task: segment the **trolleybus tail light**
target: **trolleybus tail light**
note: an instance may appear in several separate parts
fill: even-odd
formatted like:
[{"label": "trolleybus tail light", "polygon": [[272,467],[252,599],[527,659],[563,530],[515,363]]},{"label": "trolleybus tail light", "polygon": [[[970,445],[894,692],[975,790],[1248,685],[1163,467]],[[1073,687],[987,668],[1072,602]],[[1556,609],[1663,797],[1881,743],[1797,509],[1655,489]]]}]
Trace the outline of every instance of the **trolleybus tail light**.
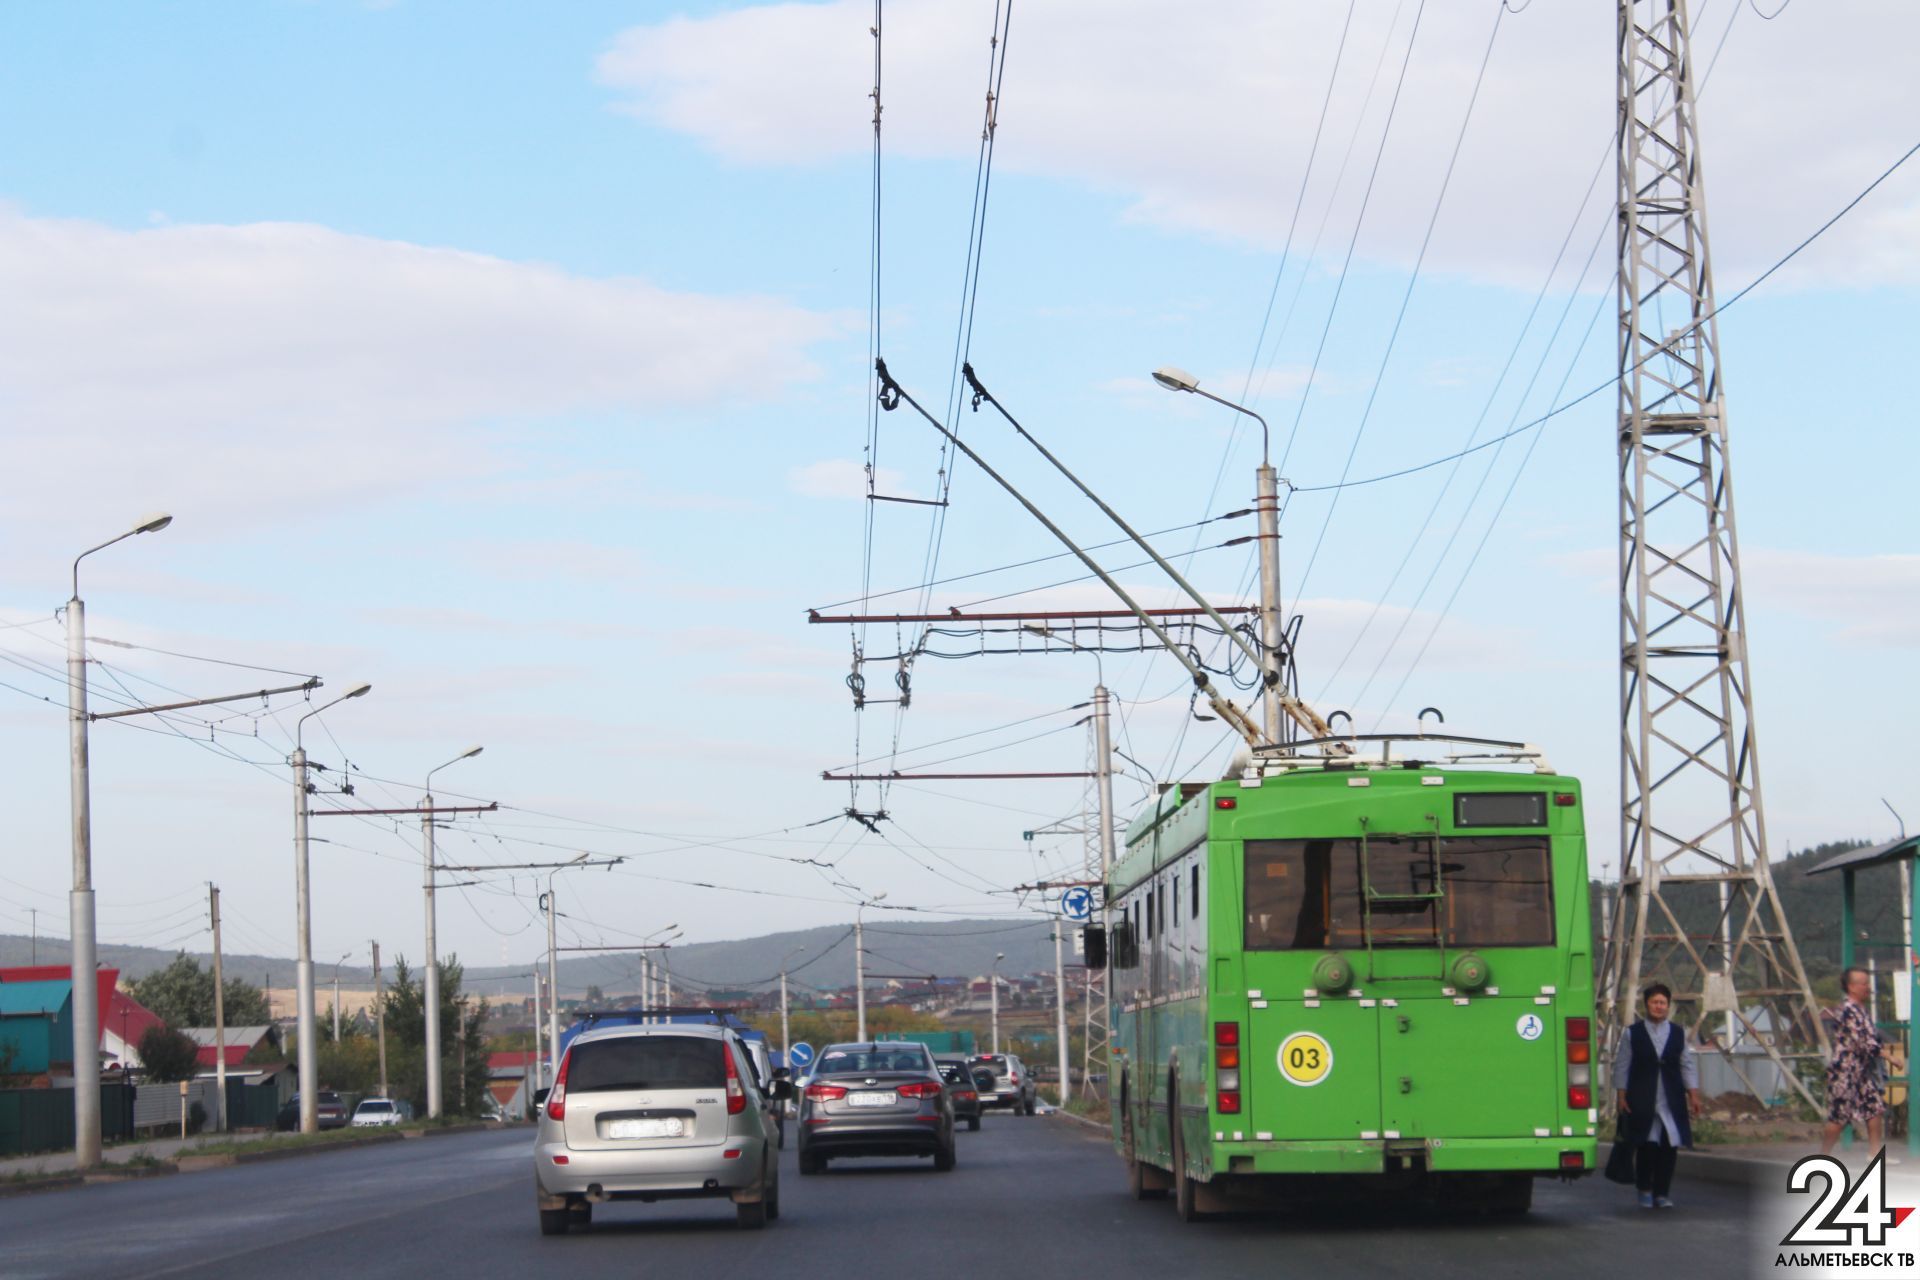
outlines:
[{"label": "trolleybus tail light", "polygon": [[1554,793],[1553,802],[1556,807],[1574,807],[1577,802],[1577,795],[1573,793]]},{"label": "trolleybus tail light", "polygon": [[723,1044],[723,1052],[725,1063],[726,1112],[731,1115],[744,1113],[746,1105],[746,1099],[743,1086],[730,1044]]},{"label": "trolleybus tail light", "polygon": [[1562,1169],[1573,1170],[1585,1169],[1584,1153],[1575,1151],[1561,1152],[1559,1163]]},{"label": "trolleybus tail light", "polygon": [[1240,1075],[1240,1028],[1236,1022],[1216,1022],[1214,1026],[1216,1109],[1223,1114],[1237,1114],[1241,1112]]},{"label": "trolleybus tail light", "polygon": [[545,1115],[552,1120],[563,1120],[565,1116],[566,1084],[570,1063],[570,1050],[562,1059],[550,1092],[545,1104]]},{"label": "trolleybus tail light", "polygon": [[1214,806],[1218,810],[1232,810],[1237,809],[1237,798],[1224,796],[1215,798]]},{"label": "trolleybus tail light", "polygon": [[1568,1089],[1568,1105],[1570,1109],[1579,1110],[1589,1109],[1592,1105],[1592,1098],[1590,1086],[1584,1085],[1570,1085]]},{"label": "trolleybus tail light", "polygon": [[1591,1022],[1587,1017],[1568,1017],[1565,1022],[1568,1099],[1567,1105],[1570,1109],[1579,1110],[1591,1107]]}]

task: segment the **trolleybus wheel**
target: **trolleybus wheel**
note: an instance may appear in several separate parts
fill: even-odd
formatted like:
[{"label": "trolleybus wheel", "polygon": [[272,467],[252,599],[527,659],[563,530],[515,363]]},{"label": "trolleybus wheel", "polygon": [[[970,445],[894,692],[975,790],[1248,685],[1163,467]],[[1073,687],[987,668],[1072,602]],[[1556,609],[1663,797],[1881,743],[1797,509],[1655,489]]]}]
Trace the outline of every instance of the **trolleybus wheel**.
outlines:
[{"label": "trolleybus wheel", "polygon": [[1181,1120],[1179,1116],[1179,1081],[1167,1079],[1167,1112],[1169,1116],[1169,1128],[1173,1128],[1173,1212],[1180,1222],[1204,1222],[1208,1216],[1200,1212],[1200,1186],[1187,1172],[1187,1138],[1181,1135]]}]

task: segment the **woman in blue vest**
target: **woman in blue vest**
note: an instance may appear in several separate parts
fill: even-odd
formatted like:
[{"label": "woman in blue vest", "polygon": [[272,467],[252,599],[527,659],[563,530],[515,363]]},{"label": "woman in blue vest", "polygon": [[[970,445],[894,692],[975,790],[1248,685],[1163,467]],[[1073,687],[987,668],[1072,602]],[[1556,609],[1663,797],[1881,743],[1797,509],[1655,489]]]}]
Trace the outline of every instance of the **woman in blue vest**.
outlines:
[{"label": "woman in blue vest", "polygon": [[1613,1063],[1613,1087],[1617,1090],[1619,1142],[1633,1144],[1635,1181],[1641,1208],[1673,1209],[1670,1191],[1679,1148],[1691,1146],[1690,1114],[1697,1114],[1700,1106],[1697,1064],[1684,1030],[1669,1022],[1673,995],[1665,984],[1653,983],[1642,992],[1644,1017],[1630,1026]]}]

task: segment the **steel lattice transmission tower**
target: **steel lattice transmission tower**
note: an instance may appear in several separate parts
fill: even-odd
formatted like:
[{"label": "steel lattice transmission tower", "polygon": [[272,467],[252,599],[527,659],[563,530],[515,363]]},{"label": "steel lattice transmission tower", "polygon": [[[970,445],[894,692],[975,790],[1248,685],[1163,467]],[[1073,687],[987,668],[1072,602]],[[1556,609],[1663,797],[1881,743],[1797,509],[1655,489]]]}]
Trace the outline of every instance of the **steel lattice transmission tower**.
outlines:
[{"label": "steel lattice transmission tower", "polygon": [[1751,685],[1685,0],[1618,0],[1620,408],[1619,426],[1622,762],[1621,881],[1600,977],[1602,1020],[1623,1025],[1634,1017],[1635,994],[1646,981],[1665,980],[1702,1034],[1750,1038],[1791,1076],[1791,1060],[1826,1052],[1826,1038],[1769,869]]}]

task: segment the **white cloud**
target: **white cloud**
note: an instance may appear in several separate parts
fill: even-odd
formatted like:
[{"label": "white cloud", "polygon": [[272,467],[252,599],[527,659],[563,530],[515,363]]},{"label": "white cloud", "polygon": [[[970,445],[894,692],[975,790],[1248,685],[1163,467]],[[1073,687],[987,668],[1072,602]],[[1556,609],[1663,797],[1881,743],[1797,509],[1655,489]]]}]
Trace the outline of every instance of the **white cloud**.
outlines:
[{"label": "white cloud", "polygon": [[[10,475],[59,475],[77,456],[86,458],[90,493],[141,510],[159,494],[205,528],[237,513],[294,514],[310,506],[416,487],[421,476],[466,480],[510,467],[475,427],[586,412],[634,414],[774,396],[816,375],[806,347],[834,332],[833,321],[777,299],[675,293],[638,279],[597,279],[474,253],[346,234],[307,224],[189,225],[127,231],[92,222],[34,217],[0,207],[0,388],[11,422]],[[7,494],[15,520],[54,523],[71,516],[61,490],[15,482]]]},{"label": "white cloud", "polygon": [[[827,459],[794,468],[788,473],[787,482],[790,491],[806,497],[833,499],[864,499],[868,491],[866,473],[862,463],[852,459]],[[903,474],[891,468],[882,467],[874,469],[875,492],[896,497],[912,497],[917,496],[907,487]]]},{"label": "white cloud", "polygon": [[[996,138],[996,167],[1130,195],[1128,219],[1276,248],[1284,241],[1340,31],[1342,7],[1235,0],[1171,10],[1156,0],[1061,0],[1022,12],[1011,33]],[[1697,6],[1696,72],[1703,75],[1730,17],[1735,23],[1702,100],[1701,119],[1722,287],[1738,283],[1818,224],[1912,142],[1905,132],[1920,102],[1909,54],[1920,35],[1920,9],[1891,0],[1792,6],[1772,24],[1736,14],[1739,0]],[[619,108],[743,164],[804,165],[858,155],[871,145],[872,11],[866,0],[771,4],[627,29],[598,61],[598,79],[621,94]],[[1612,5],[1544,5],[1503,17],[1493,58],[1428,265],[1536,286],[1615,127],[1615,38]],[[1412,261],[1479,64],[1494,6],[1427,6],[1360,252],[1396,264]],[[978,148],[991,4],[900,0],[886,12],[884,144],[887,156],[971,160]],[[1345,243],[1410,21],[1392,6],[1365,5],[1354,18],[1298,240],[1304,244],[1332,199],[1328,246]],[[1799,266],[1799,278],[1860,283],[1920,279],[1920,172],[1897,179]],[[1359,121],[1358,140],[1339,195],[1329,185]],[[1387,60],[1374,101],[1362,117],[1365,86],[1384,49]],[[1611,166],[1600,177],[1601,203],[1611,203]],[[1597,204],[1587,210],[1590,229],[1608,216]]]}]

